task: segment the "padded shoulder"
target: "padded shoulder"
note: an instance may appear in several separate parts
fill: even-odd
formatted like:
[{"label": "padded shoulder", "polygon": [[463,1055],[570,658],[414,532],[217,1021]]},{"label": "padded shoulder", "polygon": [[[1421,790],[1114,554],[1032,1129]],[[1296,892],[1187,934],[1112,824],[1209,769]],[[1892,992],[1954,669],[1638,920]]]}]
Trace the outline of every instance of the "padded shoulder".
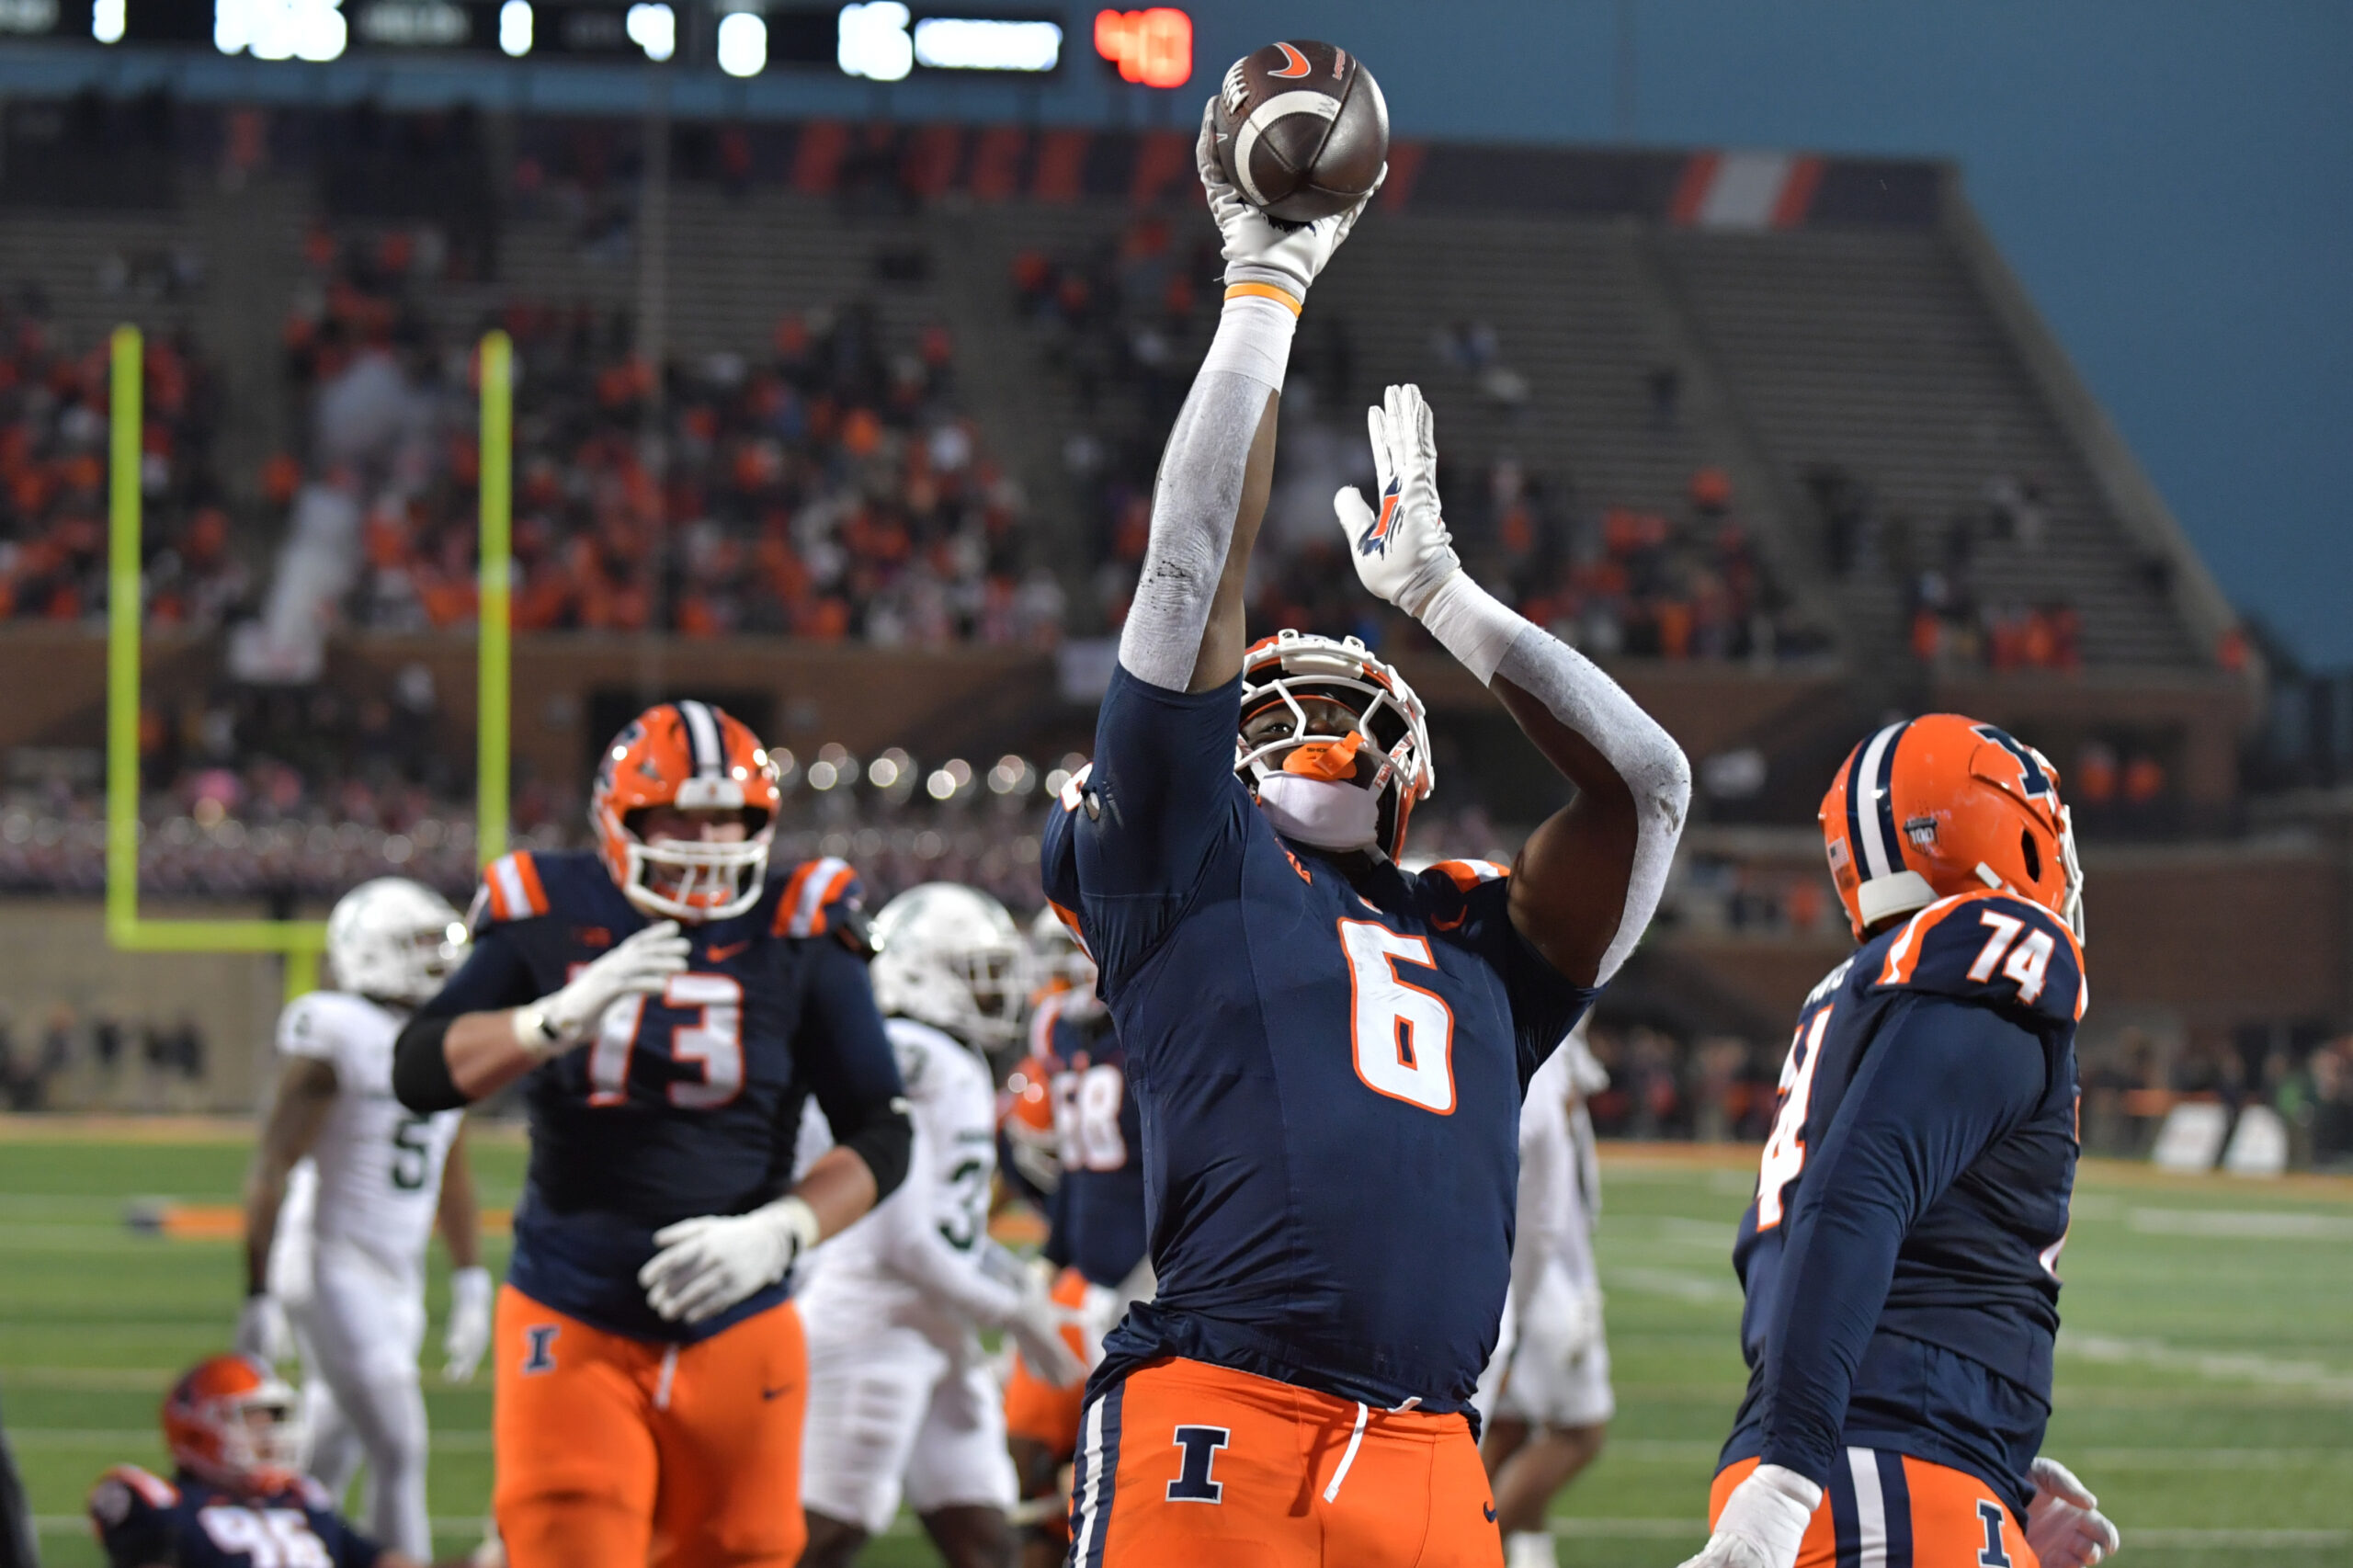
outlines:
[{"label": "padded shoulder", "polygon": [[[541,858],[528,850],[517,850],[497,858],[484,868],[483,878],[468,913],[468,927],[476,932],[494,923],[510,923],[546,915],[551,908],[545,871],[560,869],[552,864],[543,867]],[[568,857],[547,857],[549,862],[559,862]]]},{"label": "padded shoulder", "polygon": [[1474,899],[1502,896],[1512,870],[1507,865],[1486,859],[1457,859],[1436,862],[1411,880],[1415,903],[1434,926],[1444,931],[1461,926]]},{"label": "padded shoulder", "polygon": [[89,1494],[86,1504],[88,1517],[110,1563],[141,1565],[176,1560],[179,1493],[176,1486],[139,1466],[123,1464],[108,1468]]},{"label": "padded shoulder", "polygon": [[154,1508],[165,1509],[176,1506],[179,1501],[179,1492],[173,1483],[139,1466],[131,1464],[118,1464],[109,1468],[101,1478],[98,1485],[101,1490],[110,1483],[119,1484],[139,1502]]},{"label": "padded shoulder", "polygon": [[1942,899],[1915,914],[1889,941],[1868,984],[1875,989],[1905,989],[2030,1011],[2061,1022],[2079,1021],[2088,1003],[2082,949],[2071,929],[2050,910],[2007,892],[1987,890]]},{"label": "padded shoulder", "polygon": [[864,920],[864,886],[855,869],[838,857],[824,857],[801,862],[784,878],[770,927],[772,936],[800,938],[833,933],[850,937],[862,935]]}]

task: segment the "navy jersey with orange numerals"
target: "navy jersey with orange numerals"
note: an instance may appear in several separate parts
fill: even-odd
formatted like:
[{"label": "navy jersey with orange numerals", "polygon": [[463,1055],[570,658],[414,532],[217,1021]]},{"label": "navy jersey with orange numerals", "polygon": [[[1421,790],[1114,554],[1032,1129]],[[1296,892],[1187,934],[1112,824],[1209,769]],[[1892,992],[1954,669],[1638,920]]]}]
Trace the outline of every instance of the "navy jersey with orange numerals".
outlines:
[{"label": "navy jersey with orange numerals", "polygon": [[2022,1513],[2049,1410],[2063,1244],[2077,1153],[2075,1029],[2087,998],[2081,949],[2067,926],[2041,905],[1988,890],[1944,899],[1865,944],[1807,998],[1780,1081],[1780,1104],[1733,1256],[1746,1293],[1742,1335],[1751,1381],[1722,1462],[1757,1457],[1824,1482],[1847,1446],[1904,1453],[1980,1475]]},{"label": "navy jersey with orange numerals", "polygon": [[135,1465],[115,1465],[90,1493],[86,1511],[111,1568],[373,1568],[381,1550],[336,1515],[323,1487],[304,1477],[281,1489],[249,1494],[214,1486],[185,1472],[168,1482]]},{"label": "navy jersey with orange numerals", "polygon": [[[769,880],[757,903],[738,917],[682,926],[692,944],[687,967],[659,996],[626,997],[608,1010],[595,1040],[533,1070],[524,1082],[532,1148],[508,1279],[529,1298],[610,1332],[647,1340],[690,1341],[706,1337],[784,1299],[786,1286],[772,1286],[699,1324],[667,1324],[650,1309],[635,1276],[654,1251],[654,1232],[682,1218],[748,1211],[788,1190],[802,1105],[812,1093],[837,1126],[857,1108],[900,1094],[898,1073],[860,959],[834,935],[860,895],[856,874],[842,861],[824,858]],[[646,924],[592,853],[516,853],[490,865],[472,913],[473,946],[464,965],[422,1013],[430,1017],[522,1006],[558,989],[579,969]]]},{"label": "navy jersey with orange numerals", "polygon": [[1233,772],[1240,682],[1195,695],[1161,690],[1119,669],[1102,703],[1093,769],[1051,813],[1041,848],[1047,896],[1072,914],[1099,971],[1141,1116],[1146,1220],[1159,1290],[1108,1337],[1097,1389],[1156,1356],[1180,1356],[1389,1407],[1414,1397],[1434,1411],[1464,1409],[1495,1342],[1508,1272],[1516,1202],[1518,1118],[1524,1085],[1592,999],[1549,966],[1509,924],[1504,868],[1459,862],[1410,876],[1381,860],[1354,884],[1331,858],[1279,837]]},{"label": "navy jersey with orange numerals", "polygon": [[1128,1278],[1146,1255],[1141,1111],[1128,1084],[1128,1056],[1108,1015],[1099,1013],[1082,1021],[1061,1017],[1053,1021],[1050,1081],[1062,1175],[1052,1210],[1054,1260],[1078,1269],[1091,1284],[1116,1288]]}]

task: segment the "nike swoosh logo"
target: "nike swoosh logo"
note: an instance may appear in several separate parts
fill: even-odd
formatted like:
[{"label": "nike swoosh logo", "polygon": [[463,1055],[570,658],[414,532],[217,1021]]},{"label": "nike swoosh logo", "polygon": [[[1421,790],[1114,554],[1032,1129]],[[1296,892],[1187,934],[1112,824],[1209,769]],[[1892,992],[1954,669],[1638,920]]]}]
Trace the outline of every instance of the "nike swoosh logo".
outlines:
[{"label": "nike swoosh logo", "polygon": [[1497,1511],[1492,1502],[1483,1504],[1483,1511],[1485,1520],[1490,1523],[1494,1523],[1497,1517]]},{"label": "nike swoosh logo", "polygon": [[1278,42],[1275,47],[1281,51],[1287,61],[1286,67],[1268,73],[1270,77],[1280,79],[1298,79],[1307,75],[1311,68],[1310,63],[1300,51],[1289,42]]},{"label": "nike swoosh logo", "polygon": [[771,1401],[791,1392],[793,1385],[789,1384],[773,1389],[763,1386],[761,1395],[763,1401]]},{"label": "nike swoosh logo", "polygon": [[709,949],[708,958],[713,964],[722,963],[747,949],[753,944],[747,939],[732,944],[715,945]]}]

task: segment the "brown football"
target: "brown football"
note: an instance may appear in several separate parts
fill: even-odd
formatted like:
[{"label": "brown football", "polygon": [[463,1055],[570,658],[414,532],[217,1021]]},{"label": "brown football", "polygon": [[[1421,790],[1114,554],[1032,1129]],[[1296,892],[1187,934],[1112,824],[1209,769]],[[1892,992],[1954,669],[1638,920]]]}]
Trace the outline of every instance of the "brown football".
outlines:
[{"label": "brown football", "polygon": [[1385,102],[1376,80],[1354,55],[1333,45],[1309,40],[1272,43],[1236,61],[1223,78],[1212,119],[1221,166],[1245,199],[1279,222],[1302,224],[1345,210],[1376,187],[1385,162],[1390,134]]}]

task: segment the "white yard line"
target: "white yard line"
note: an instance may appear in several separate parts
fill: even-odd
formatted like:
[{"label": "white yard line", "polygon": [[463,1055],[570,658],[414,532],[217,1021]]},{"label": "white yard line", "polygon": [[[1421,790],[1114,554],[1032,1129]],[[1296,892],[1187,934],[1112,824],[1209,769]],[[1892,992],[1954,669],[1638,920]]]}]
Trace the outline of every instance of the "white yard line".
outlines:
[{"label": "white yard line", "polygon": [[2231,1240],[2333,1241],[2353,1240],[2353,1217],[2302,1211],[2279,1211],[2132,1208],[2126,1215],[2127,1229],[2140,1233],[2189,1236]]},{"label": "white yard line", "polygon": [[2291,1387],[2334,1398],[2353,1399],[2353,1373],[2310,1360],[2286,1360],[2251,1352],[2205,1350],[2170,1346],[2162,1340],[2121,1337],[2063,1329],[2058,1340],[2059,1351],[2087,1360],[2114,1364],[2140,1364],[2191,1373],[2220,1381],[2241,1381]]}]

